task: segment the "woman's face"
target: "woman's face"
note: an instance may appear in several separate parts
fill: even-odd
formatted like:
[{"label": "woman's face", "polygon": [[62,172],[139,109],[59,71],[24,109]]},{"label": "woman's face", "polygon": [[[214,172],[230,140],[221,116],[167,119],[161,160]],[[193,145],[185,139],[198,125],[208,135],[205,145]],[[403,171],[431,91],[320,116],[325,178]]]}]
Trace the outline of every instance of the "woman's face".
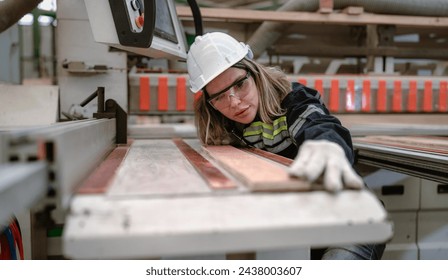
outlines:
[{"label": "woman's face", "polygon": [[251,123],[255,118],[257,114],[259,103],[259,96],[257,88],[253,79],[247,71],[248,70],[232,67],[230,67],[206,85],[206,90],[209,94],[209,101],[212,106],[226,117],[234,121],[244,124]]}]

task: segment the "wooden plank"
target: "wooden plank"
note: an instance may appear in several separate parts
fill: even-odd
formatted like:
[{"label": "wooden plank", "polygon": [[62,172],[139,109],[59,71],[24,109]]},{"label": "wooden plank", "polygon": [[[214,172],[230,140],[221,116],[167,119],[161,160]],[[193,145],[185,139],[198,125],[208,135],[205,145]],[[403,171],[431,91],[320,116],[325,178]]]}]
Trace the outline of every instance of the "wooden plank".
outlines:
[{"label": "wooden plank", "polygon": [[207,182],[212,189],[232,189],[236,188],[235,182],[222,173],[222,172],[209,161],[200,154],[181,139],[176,137],[173,141],[179,149],[200,174]]},{"label": "wooden plank", "polygon": [[254,148],[248,147],[250,148],[244,148],[241,150],[245,151],[261,156],[274,161],[283,165],[288,166],[291,164],[292,164],[293,160],[276,154],[266,151],[260,149]]},{"label": "wooden plank", "polygon": [[350,15],[359,15],[364,13],[364,8],[359,6],[350,6],[343,9],[342,12],[343,13]]},{"label": "wooden plank", "polygon": [[107,157],[89,176],[80,186],[77,190],[77,194],[97,194],[106,192],[108,188],[109,184],[114,176],[116,171],[121,163],[125,157],[128,151],[130,144],[124,146],[120,146],[114,149]]},{"label": "wooden plank", "polygon": [[199,194],[209,193],[212,191],[203,179],[170,139],[135,139],[132,144],[127,155],[118,169],[115,176],[108,189],[107,194],[110,196],[133,196],[137,197],[148,196],[174,196],[188,194]]},{"label": "wooden plank", "polygon": [[359,143],[365,143],[376,144],[384,146],[391,147],[400,148],[409,150],[426,152],[445,155],[448,155],[448,138],[446,137],[410,136],[368,136],[366,137],[358,138],[354,138],[354,142]]},{"label": "wooden plank", "polygon": [[307,191],[311,188],[310,183],[289,176],[287,172],[286,168],[274,162],[248,153],[231,146],[226,145],[224,146],[208,146],[203,148],[207,153],[221,164],[222,164],[225,169],[241,181],[250,191]]},{"label": "wooden plank", "polygon": [[[366,13],[358,15],[352,15],[340,13],[323,14],[311,12],[281,11],[267,11],[240,9],[208,8],[201,8],[201,15],[203,20],[216,19],[220,19],[225,21],[244,22],[260,22],[267,21],[297,23],[311,23],[332,24],[349,25],[386,24],[402,26],[428,27],[433,28],[444,28],[448,27],[448,17],[435,17],[415,16],[393,15],[386,15]],[[193,20],[191,9],[187,6],[177,6],[176,9],[179,18]]]},{"label": "wooden plank", "polygon": [[341,57],[341,58],[349,56],[392,56],[395,58],[416,58],[439,59],[448,59],[448,54],[444,48],[434,48],[408,47],[386,46],[377,46],[373,47],[365,46],[354,46],[348,45],[335,47],[334,45],[316,44],[296,44],[290,44],[272,45],[272,53],[287,55],[315,56],[328,57]]}]

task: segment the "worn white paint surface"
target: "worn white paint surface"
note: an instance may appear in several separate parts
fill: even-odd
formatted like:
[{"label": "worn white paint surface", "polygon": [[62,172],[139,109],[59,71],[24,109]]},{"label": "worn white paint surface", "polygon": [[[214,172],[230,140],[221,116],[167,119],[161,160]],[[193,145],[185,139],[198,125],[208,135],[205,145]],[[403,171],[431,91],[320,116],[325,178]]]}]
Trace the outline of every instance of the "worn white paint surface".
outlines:
[{"label": "worn white paint surface", "polygon": [[10,127],[44,125],[54,124],[57,120],[59,93],[59,89],[57,86],[41,85],[4,85],[0,84],[0,127]]},{"label": "worn white paint surface", "polygon": [[348,191],[335,195],[321,191],[304,193],[294,193],[193,196],[150,198],[146,197],[122,199],[115,197],[84,195],[75,197],[64,231],[64,253],[67,257],[76,259],[105,258],[136,258],[209,254],[220,252],[235,252],[288,249],[306,246],[322,246],[332,244],[386,241],[392,236],[392,225],[387,220],[386,213],[377,200],[369,191]]}]

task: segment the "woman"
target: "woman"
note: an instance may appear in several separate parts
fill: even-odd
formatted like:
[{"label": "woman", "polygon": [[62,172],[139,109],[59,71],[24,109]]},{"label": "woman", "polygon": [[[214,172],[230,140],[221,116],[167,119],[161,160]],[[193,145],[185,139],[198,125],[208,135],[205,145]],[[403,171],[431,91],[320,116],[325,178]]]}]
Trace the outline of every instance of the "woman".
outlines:
[{"label": "woman", "polygon": [[[290,158],[295,160],[289,169],[290,174],[313,182],[322,175],[324,188],[331,191],[341,190],[345,186],[359,190],[364,185],[362,180],[353,169],[354,157],[350,132],[341,125],[340,121],[329,113],[317,91],[297,83],[290,83],[283,72],[276,68],[266,67],[252,60],[252,53],[249,46],[224,33],[214,32],[197,37],[190,48],[187,59],[190,86],[193,93],[202,90],[202,95],[195,101],[195,120],[200,140],[204,144],[220,145],[218,144],[248,145]],[[380,259],[385,246],[367,245],[356,245],[328,249],[323,258],[340,259]]]}]

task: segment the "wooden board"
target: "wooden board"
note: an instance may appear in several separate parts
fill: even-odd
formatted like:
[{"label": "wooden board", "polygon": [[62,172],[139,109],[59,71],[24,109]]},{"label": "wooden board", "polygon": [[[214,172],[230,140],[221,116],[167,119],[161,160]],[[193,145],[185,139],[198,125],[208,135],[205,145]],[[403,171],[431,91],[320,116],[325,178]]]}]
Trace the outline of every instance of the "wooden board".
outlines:
[{"label": "wooden board", "polygon": [[250,148],[243,148],[243,150],[263,157],[274,161],[283,165],[288,166],[292,164],[293,160],[273,153],[256,148],[248,147]]},{"label": "wooden board", "polygon": [[77,190],[76,192],[80,194],[96,194],[101,193],[105,193],[116,172],[126,155],[129,149],[130,144],[116,147],[107,157],[83,182]]},{"label": "wooden board", "polygon": [[146,140],[140,139],[134,140],[125,158],[117,171],[109,188],[107,194],[115,196],[133,196],[142,197],[143,195],[158,196],[162,195],[174,196],[182,194],[206,194],[212,192],[205,182],[176,146],[171,140]]},{"label": "wooden board", "polygon": [[383,145],[383,146],[399,148],[408,150],[432,153],[446,155],[448,154],[448,137],[424,136],[368,136],[366,137],[358,138],[354,138],[354,142],[359,143],[363,143]]},{"label": "wooden board", "polygon": [[238,179],[252,191],[308,191],[311,187],[309,183],[305,181],[290,177],[285,167],[267,159],[243,151],[231,146],[226,145],[224,146],[203,146],[204,151],[221,164],[222,164],[224,168]]},{"label": "wooden board", "polygon": [[200,174],[207,182],[212,189],[231,189],[236,188],[235,182],[222,173],[222,172],[209,161],[200,154],[181,139],[176,137],[173,141],[179,149]]}]

